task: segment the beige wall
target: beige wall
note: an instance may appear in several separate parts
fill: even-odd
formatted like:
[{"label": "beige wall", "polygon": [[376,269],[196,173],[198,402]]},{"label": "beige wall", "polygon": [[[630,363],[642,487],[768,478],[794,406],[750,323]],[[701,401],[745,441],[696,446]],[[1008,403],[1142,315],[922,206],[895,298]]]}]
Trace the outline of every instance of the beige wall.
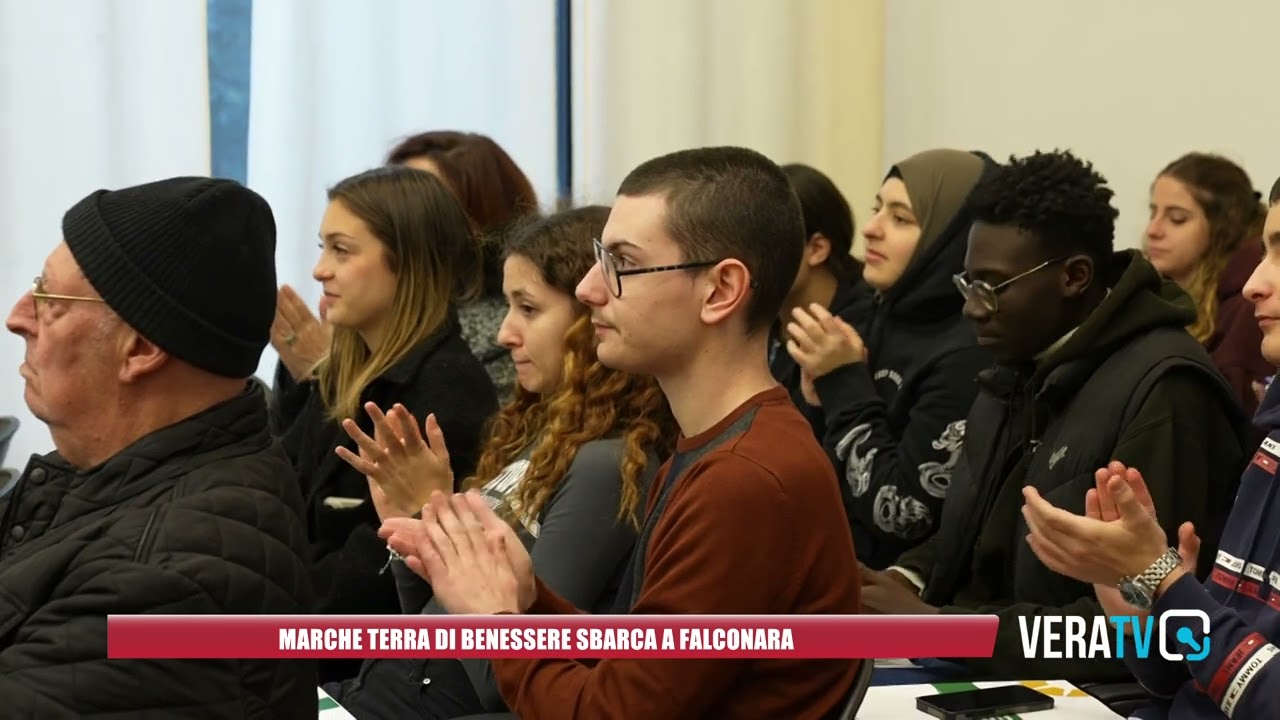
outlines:
[{"label": "beige wall", "polygon": [[578,0],[575,48],[576,115],[575,120],[575,192],[580,201],[609,201],[625,173],[642,161],[676,149],[715,144],[738,144],[755,148],[779,162],[807,162],[829,174],[845,192],[859,217],[866,213],[881,173],[884,0]]},{"label": "beige wall", "polygon": [[1068,2],[1013,0],[893,0],[886,4],[885,124],[884,151],[889,162],[921,149],[944,145],[987,150],[999,159],[1040,149],[1069,148],[1092,161],[1110,181],[1120,213],[1116,246],[1136,246],[1146,219],[1147,188],[1157,170],[1185,151],[1198,150],[1224,153],[1246,167],[1259,191],[1266,193],[1280,169],[1280,94],[1272,88],[1277,69],[1275,43],[1280,24],[1280,1],[1240,0],[1215,4],[1192,0],[1075,0]]}]

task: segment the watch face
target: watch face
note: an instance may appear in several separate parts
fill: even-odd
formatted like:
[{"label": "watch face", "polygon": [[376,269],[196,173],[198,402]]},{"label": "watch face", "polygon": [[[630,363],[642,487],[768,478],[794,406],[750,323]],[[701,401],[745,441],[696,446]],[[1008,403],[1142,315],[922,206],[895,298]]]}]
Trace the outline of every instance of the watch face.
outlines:
[{"label": "watch face", "polygon": [[1124,600],[1131,605],[1140,609],[1150,609],[1152,602],[1151,595],[1147,592],[1145,588],[1130,580],[1125,580],[1120,583],[1118,588]]}]

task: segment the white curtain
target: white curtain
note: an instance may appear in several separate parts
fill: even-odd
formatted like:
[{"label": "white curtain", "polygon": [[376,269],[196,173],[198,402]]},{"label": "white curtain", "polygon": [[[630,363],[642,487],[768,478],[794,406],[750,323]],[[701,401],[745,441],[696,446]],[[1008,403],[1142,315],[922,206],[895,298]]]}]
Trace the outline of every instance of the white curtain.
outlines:
[{"label": "white curtain", "polygon": [[[6,226],[3,242],[4,263],[0,263],[0,293],[5,314],[40,272],[45,258],[61,239],[60,222],[64,211],[93,189],[122,187],[176,175],[206,175],[209,171],[209,122],[207,82],[205,4],[200,0],[0,0],[0,214]],[[23,360],[24,343],[6,332],[0,352],[0,414],[17,416],[23,424],[11,445],[6,465],[22,468],[29,454],[49,452],[53,448],[47,429],[28,413],[23,398],[23,382],[16,371]]]},{"label": "white curtain", "polygon": [[673,150],[706,145],[735,144],[754,148],[780,163],[807,162],[831,176],[857,211],[866,212],[884,171],[882,165],[884,0],[647,0],[643,2],[604,0],[574,0],[575,194],[580,201],[610,202],[623,176],[642,161]]},{"label": "white curtain", "polygon": [[[281,281],[291,284],[314,305],[321,293],[311,277],[326,188],[347,176],[380,164],[398,139],[421,130],[448,129],[485,133],[505,148],[528,175],[544,207],[553,205],[556,185],[554,0],[257,0],[253,15],[248,184],[267,198],[275,212],[279,234],[277,265]],[[277,357],[267,349],[259,374],[268,379]]]}]

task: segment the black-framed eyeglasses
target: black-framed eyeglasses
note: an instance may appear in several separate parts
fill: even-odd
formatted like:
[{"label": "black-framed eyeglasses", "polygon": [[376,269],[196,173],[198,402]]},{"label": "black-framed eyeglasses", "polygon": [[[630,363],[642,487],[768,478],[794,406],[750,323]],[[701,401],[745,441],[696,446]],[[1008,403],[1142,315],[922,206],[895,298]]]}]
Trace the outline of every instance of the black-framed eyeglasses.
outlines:
[{"label": "black-framed eyeglasses", "polygon": [[38,276],[33,280],[33,284],[30,292],[37,314],[40,300],[70,301],[78,301],[104,303],[104,299],[98,297],[76,296],[47,293],[44,288],[44,280],[43,276]]},{"label": "black-framed eyeglasses", "polygon": [[994,314],[998,311],[998,295],[1011,284],[1069,258],[1071,256],[1061,256],[1046,261],[1030,269],[994,286],[982,280],[972,281],[967,278],[966,273],[957,274],[953,276],[953,281],[959,291],[966,301],[971,299],[977,302],[987,311]]},{"label": "black-framed eyeglasses", "polygon": [[615,298],[620,298],[622,293],[621,280],[623,276],[646,274],[678,270],[695,269],[715,265],[720,260],[694,261],[670,265],[650,267],[619,269],[618,264],[618,259],[604,247],[599,239],[593,239],[593,243],[597,261],[607,285]]}]

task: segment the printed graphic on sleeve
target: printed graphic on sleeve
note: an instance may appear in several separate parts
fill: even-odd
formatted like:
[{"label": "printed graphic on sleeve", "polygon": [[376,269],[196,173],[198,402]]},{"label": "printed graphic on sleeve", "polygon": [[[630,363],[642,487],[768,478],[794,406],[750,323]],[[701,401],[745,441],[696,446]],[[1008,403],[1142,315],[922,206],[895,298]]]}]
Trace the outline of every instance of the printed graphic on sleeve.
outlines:
[{"label": "printed graphic on sleeve", "polygon": [[1223,551],[1219,550],[1217,554],[1214,567],[1210,577],[1213,583],[1233,591],[1237,588],[1245,564],[1243,560],[1235,557]]},{"label": "printed graphic on sleeve", "polygon": [[930,510],[921,501],[913,497],[900,497],[895,486],[887,485],[878,489],[874,503],[874,516],[876,525],[882,530],[895,536],[910,540],[919,539],[932,527]]},{"label": "printed graphic on sleeve", "polygon": [[872,468],[877,451],[875,448],[868,450],[865,455],[860,454],[863,446],[869,439],[872,433],[872,427],[868,422],[856,426],[845,435],[836,446],[836,457],[846,463],[845,481],[849,484],[853,497],[860,497],[866,493],[870,486]]},{"label": "printed graphic on sleeve", "polygon": [[945,462],[927,462],[919,466],[921,486],[930,496],[941,499],[945,498],[950,485],[952,472],[959,459],[965,431],[965,419],[948,424],[938,439],[932,442],[933,449],[947,452],[948,456]]},{"label": "printed graphic on sleeve", "polygon": [[1280,444],[1270,438],[1265,438],[1260,447],[1253,457],[1252,461],[1252,465],[1261,469],[1270,474],[1274,475],[1280,467]]}]

